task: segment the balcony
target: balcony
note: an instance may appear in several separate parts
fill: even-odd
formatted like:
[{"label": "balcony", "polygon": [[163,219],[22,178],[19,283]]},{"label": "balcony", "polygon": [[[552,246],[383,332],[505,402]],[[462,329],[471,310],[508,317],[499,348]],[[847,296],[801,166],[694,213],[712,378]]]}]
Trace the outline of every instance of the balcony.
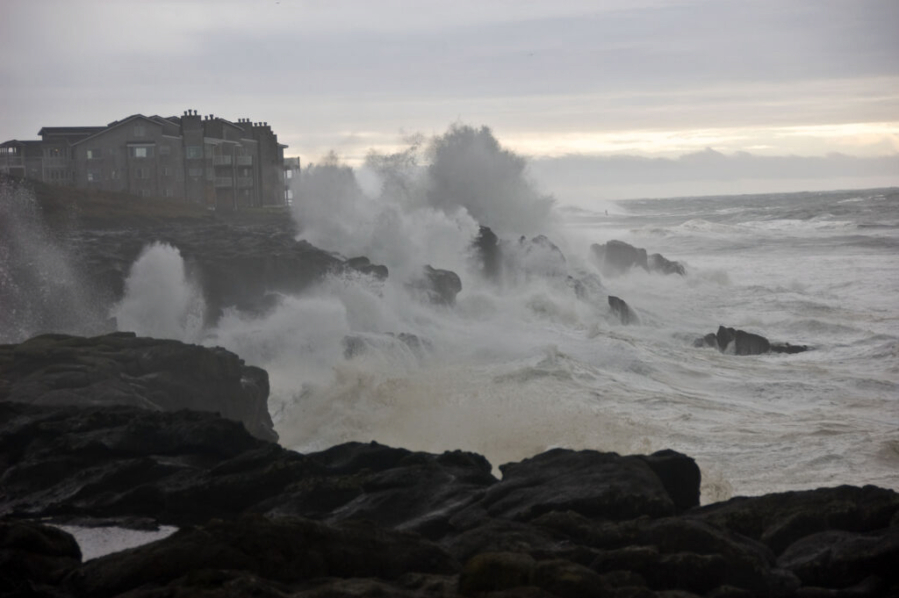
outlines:
[{"label": "balcony", "polygon": [[228,166],[232,165],[232,156],[213,156],[213,162],[215,166]]},{"label": "balcony", "polygon": [[68,158],[60,157],[44,157],[43,160],[43,166],[46,168],[60,168],[68,166],[69,162]]},{"label": "balcony", "polygon": [[238,167],[239,166],[251,166],[253,162],[253,156],[249,155],[245,155],[241,156],[236,157]]},{"label": "balcony", "polygon": [[238,188],[253,188],[253,177],[238,177],[237,184]]},{"label": "balcony", "polygon": [[24,157],[5,155],[7,156],[0,155],[0,166],[12,168],[19,167],[24,167]]},{"label": "balcony", "polygon": [[233,177],[215,177],[214,186],[217,188],[226,188],[233,187]]}]

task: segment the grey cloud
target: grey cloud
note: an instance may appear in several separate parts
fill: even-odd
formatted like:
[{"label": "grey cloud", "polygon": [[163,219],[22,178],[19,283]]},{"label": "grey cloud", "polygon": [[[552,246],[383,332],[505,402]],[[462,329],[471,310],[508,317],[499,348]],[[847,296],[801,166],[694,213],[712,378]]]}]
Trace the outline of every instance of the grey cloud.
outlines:
[{"label": "grey cloud", "polygon": [[696,181],[733,181],[749,179],[794,179],[899,176],[899,154],[876,157],[861,158],[837,153],[821,157],[781,156],[762,156],[744,152],[726,154],[710,149],[674,158],[650,158],[626,155],[610,156],[571,156],[536,159],[531,162],[532,170],[542,179],[577,180],[594,185],[614,185],[638,183],[657,184]]}]

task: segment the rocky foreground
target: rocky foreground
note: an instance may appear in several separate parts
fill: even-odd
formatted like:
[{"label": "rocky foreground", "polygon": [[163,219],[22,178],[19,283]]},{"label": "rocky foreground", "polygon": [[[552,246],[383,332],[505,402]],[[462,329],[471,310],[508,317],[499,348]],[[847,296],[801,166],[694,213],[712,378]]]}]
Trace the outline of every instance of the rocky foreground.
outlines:
[{"label": "rocky foreground", "polygon": [[[669,450],[643,456],[555,449],[517,463],[502,464],[499,480],[484,456],[460,451],[432,454],[368,443],[348,443],[314,454],[298,454],[266,439],[265,418],[258,409],[268,391],[263,371],[248,367],[227,351],[117,334],[88,339],[51,335],[0,349],[0,595],[61,597],[264,596],[619,596],[624,597],[899,596],[899,494],[885,488],[844,486],[745,498],[699,507],[700,472],[692,458]],[[49,523],[134,526],[175,525],[181,529],[165,540],[84,562],[73,538]]]}]

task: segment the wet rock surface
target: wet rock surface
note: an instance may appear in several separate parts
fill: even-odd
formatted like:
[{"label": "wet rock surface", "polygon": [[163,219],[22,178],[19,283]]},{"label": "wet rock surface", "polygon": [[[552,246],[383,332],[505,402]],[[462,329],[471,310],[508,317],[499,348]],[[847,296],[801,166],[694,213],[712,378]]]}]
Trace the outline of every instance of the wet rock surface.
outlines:
[{"label": "wet rock surface", "polygon": [[232,307],[251,312],[260,312],[268,308],[272,294],[298,293],[331,273],[358,272],[382,280],[388,277],[386,266],[371,263],[366,257],[344,258],[317,248],[297,236],[293,223],[287,218],[282,222],[248,223],[213,221],[208,222],[168,223],[164,226],[132,226],[125,228],[80,228],[58,235],[57,241],[68,253],[76,267],[101,301],[111,304],[123,297],[126,280],[132,265],[144,249],[156,243],[169,245],[180,251],[189,278],[202,290],[207,309],[207,324],[216,321],[225,308]]},{"label": "wet rock surface", "polygon": [[617,316],[621,323],[625,325],[635,324],[639,324],[639,318],[634,310],[623,300],[615,296],[608,296],[608,304],[613,314]]},{"label": "wet rock surface", "polygon": [[429,265],[425,265],[422,271],[422,276],[411,281],[407,286],[412,291],[420,294],[428,302],[435,305],[451,305],[455,304],[456,297],[462,289],[462,282],[460,277],[453,271],[435,268]]},{"label": "wet rock surface", "polygon": [[686,275],[686,269],[683,264],[668,259],[657,253],[649,255],[646,249],[638,248],[619,240],[611,240],[604,244],[593,244],[591,248],[592,256],[603,273],[608,276],[616,276],[621,275],[636,267],[647,271],[660,273],[666,275],[671,274]]},{"label": "wet rock surface", "polygon": [[132,333],[122,332],[88,338],[58,334],[40,335],[20,344],[0,345],[0,400],[20,402],[37,405],[62,405],[79,406],[124,405],[156,411],[172,411],[186,409],[219,413],[224,417],[241,423],[256,437],[268,440],[278,439],[268,410],[269,385],[267,371],[247,365],[236,355],[222,348],[209,348],[168,340],[138,337]]},{"label": "wet rock surface", "polygon": [[793,345],[789,343],[772,343],[767,338],[760,335],[728,327],[720,326],[717,333],[710,333],[694,342],[695,347],[713,347],[722,352],[728,352],[738,355],[758,355],[768,353],[779,353],[794,354],[809,350],[807,345]]},{"label": "wet rock surface", "polygon": [[[150,410],[130,405],[75,405],[36,400],[29,403],[0,400],[0,556],[0,593],[11,596],[595,596],[893,596],[899,589],[899,494],[882,488],[846,486],[735,499],[699,507],[700,472],[692,458],[670,450],[639,456],[557,449],[500,467],[501,480],[483,456],[461,451],[433,454],[369,443],[347,443],[316,453],[300,454],[249,434],[242,424],[208,412]],[[82,563],[77,546],[68,534],[38,522],[49,518],[58,523],[126,521],[180,525],[181,530],[168,538]]]}]

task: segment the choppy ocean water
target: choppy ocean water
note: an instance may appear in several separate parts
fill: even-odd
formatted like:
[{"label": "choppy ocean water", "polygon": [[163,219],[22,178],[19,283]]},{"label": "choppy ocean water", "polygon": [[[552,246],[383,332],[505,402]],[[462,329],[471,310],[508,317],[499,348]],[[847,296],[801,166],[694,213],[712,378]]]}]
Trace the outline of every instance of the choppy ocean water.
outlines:
[{"label": "choppy ocean water", "polygon": [[[453,308],[435,308],[417,303],[392,284],[374,285],[358,280],[332,280],[306,297],[286,298],[266,322],[226,321],[214,335],[218,341],[270,369],[274,389],[272,407],[284,445],[310,451],[348,440],[372,441],[431,451],[461,448],[483,453],[496,465],[558,446],[639,454],[670,447],[695,457],[703,470],[703,500],[839,484],[872,484],[899,489],[899,195],[874,191],[704,198],[618,202],[609,214],[563,209],[549,237],[564,250],[568,272],[595,275],[588,244],[618,239],[685,263],[687,276],[668,276],[636,270],[617,277],[601,277],[602,291],[624,298],[640,315],[640,325],[623,326],[603,302],[578,300],[560,277],[555,264],[521,261],[501,286],[488,284],[462,272],[463,290]],[[797,355],[733,356],[691,344],[721,324],[759,333],[774,341],[809,345],[813,350]],[[347,360],[340,341],[346,335],[361,336],[369,349]],[[416,351],[392,336],[402,332],[426,339],[426,348]]]},{"label": "choppy ocean water", "polygon": [[[298,296],[284,296],[262,316],[230,310],[211,328],[202,327],[202,289],[188,275],[177,247],[149,245],[131,268],[124,298],[109,311],[122,329],[227,348],[269,372],[272,386],[270,408],[283,445],[302,451],[319,450],[344,441],[370,441],[426,451],[461,449],[482,453],[496,466],[556,447],[585,448],[631,454],[671,448],[695,457],[703,472],[703,501],[840,484],[873,484],[899,490],[899,210],[899,191],[888,190],[623,201],[593,211],[563,207],[521,216],[515,196],[499,206],[498,232],[505,222],[538,226],[520,243],[518,234],[505,233],[502,279],[492,282],[479,276],[469,248],[478,225],[466,210],[363,197],[304,216],[300,237],[346,256],[365,255],[391,269],[386,282],[361,275],[330,277]],[[591,258],[590,244],[618,239],[685,264],[686,277],[636,271],[606,277]],[[693,340],[717,329],[720,324],[755,332],[773,341],[809,345],[811,351],[794,355],[735,356],[693,346]],[[453,306],[434,306],[423,300],[405,283],[425,264],[458,272],[464,285]],[[70,280],[72,271],[49,245],[40,244],[34,280]],[[606,295],[620,296],[638,313],[640,324],[624,326],[608,307]],[[551,252],[531,251],[528,239],[542,232],[564,252],[564,262]],[[567,277],[583,280],[588,293],[578,297]],[[0,329],[11,343],[28,330]],[[31,289],[3,278],[4,289]]]}]

